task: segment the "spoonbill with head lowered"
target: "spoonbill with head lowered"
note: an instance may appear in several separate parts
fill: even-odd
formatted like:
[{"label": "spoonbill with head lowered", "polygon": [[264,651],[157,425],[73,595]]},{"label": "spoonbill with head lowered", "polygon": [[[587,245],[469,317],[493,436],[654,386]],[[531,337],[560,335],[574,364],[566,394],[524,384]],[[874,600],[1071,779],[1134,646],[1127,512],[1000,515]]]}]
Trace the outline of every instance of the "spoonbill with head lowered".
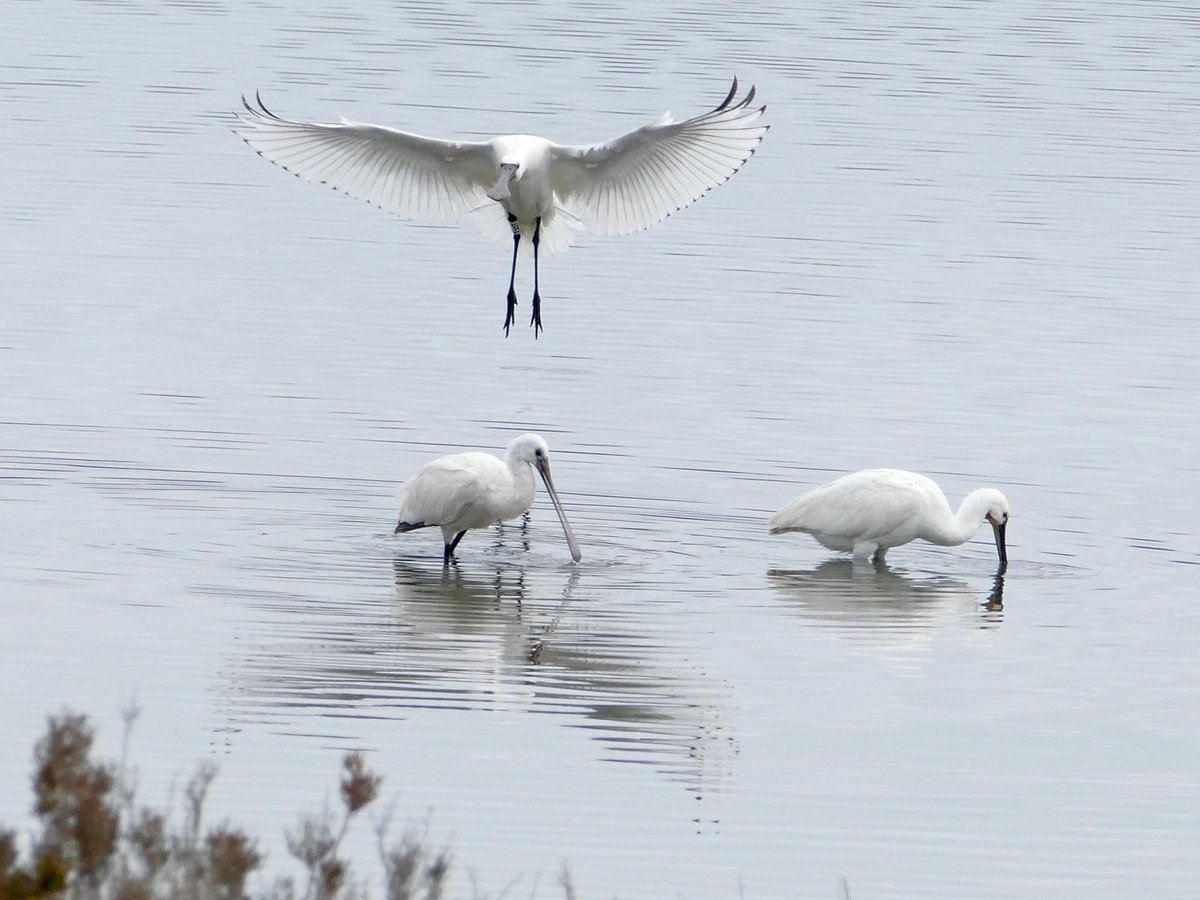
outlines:
[{"label": "spoonbill with head lowered", "polygon": [[769,521],[769,533],[806,532],[828,549],[852,552],[855,558],[882,562],[889,549],[919,539],[943,546],[959,545],[969,540],[985,520],[992,526],[1002,572],[1007,564],[1005,535],[1009,514],[1009,502],[999,490],[984,487],[969,493],[954,513],[938,484],[923,475],[898,469],[871,469],[846,475],[787,502]]},{"label": "spoonbill with head lowered", "polygon": [[399,519],[395,532],[400,533],[427,527],[441,527],[444,541],[443,563],[449,563],[458,544],[469,529],[480,528],[521,515],[531,506],[535,494],[534,469],[540,474],[563,528],[573,561],[579,562],[581,554],[550,475],[549,454],[547,443],[537,434],[524,434],[509,443],[504,462],[489,453],[468,452],[444,456],[427,463],[401,486],[398,493]]},{"label": "spoonbill with head lowered", "polygon": [[604,234],[625,234],[648,228],[730,178],[754,152],[769,126],[756,124],[766,106],[752,107],[755,88],[735,102],[738,86],[736,77],[726,98],[713,110],[682,122],[674,122],[669,114],[609,141],[588,146],[564,146],[536,136],[513,133],[482,142],[439,140],[385,127],[342,120],[338,125],[286,120],[269,111],[257,95],[253,104],[243,96],[242,127],[235,132],[263,157],[308,181],[319,181],[407,218],[432,223],[448,223],[470,213],[487,236],[499,242],[512,238],[513,256],[504,327],[506,336],[515,319],[515,277],[518,252],[533,254],[534,276],[531,323],[537,336],[541,326],[538,268],[539,251],[549,255],[567,248],[573,241],[572,228],[586,225]]}]

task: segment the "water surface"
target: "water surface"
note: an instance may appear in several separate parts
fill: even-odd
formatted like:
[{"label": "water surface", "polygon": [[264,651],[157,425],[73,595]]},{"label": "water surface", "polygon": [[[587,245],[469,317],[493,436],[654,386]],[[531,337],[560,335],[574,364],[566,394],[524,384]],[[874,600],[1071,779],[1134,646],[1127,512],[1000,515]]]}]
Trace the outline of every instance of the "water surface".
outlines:
[{"label": "water surface", "polygon": [[[133,695],[144,709],[133,744],[145,799],[163,801],[201,759],[220,763],[212,809],[262,836],[272,873],[286,867],[282,830],[331,795],[341,752],[364,749],[407,820],[425,822],[485,892],[548,895],[564,861],[583,896],[836,897],[843,877],[853,897],[1183,897],[1195,890],[1200,780],[1196,658],[1197,334],[1197,14],[1183,4],[703,4],[371,3],[304,11],[211,3],[22,3],[10,8],[0,87],[10,181],[0,200],[0,262],[6,275],[0,428],[0,671],[4,678],[0,821],[24,822],[32,745],[49,714],[67,705],[93,716],[109,753],[119,748],[119,705]],[[757,86],[773,127],[757,156],[727,185],[650,232],[616,240],[589,235],[542,267],[544,334],[502,333],[507,256],[469,229],[410,225],[263,163],[230,133],[240,93],[256,90],[282,115],[328,121],[339,115],[468,140],[522,130],[573,143],[609,138],[670,110],[683,117],[717,103],[733,74]],[[998,583],[990,533],[961,548],[903,547],[882,571],[850,565],[798,536],[766,537],[765,519],[792,495],[845,471],[885,464],[932,475],[955,501],[976,485],[997,485],[1013,502],[1009,573]],[[432,455],[467,448],[495,450],[529,429],[545,435],[585,560],[574,567],[544,495],[526,519],[464,538],[457,567],[443,570],[437,534],[391,535],[394,487]],[[362,873],[374,874],[369,833],[355,849]]]}]

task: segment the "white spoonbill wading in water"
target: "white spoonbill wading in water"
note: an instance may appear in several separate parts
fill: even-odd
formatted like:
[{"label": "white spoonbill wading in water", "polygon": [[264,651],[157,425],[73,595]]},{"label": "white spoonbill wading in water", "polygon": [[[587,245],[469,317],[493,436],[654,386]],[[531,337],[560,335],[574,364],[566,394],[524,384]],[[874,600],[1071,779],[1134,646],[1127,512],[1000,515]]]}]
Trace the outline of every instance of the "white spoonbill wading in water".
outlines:
[{"label": "white spoonbill wading in water", "polygon": [[1010,512],[1007,498],[995,488],[978,488],[966,496],[955,514],[938,484],[923,475],[898,469],[872,469],[849,474],[814,489],[788,502],[769,520],[769,533],[806,532],[828,549],[852,552],[856,560],[870,558],[881,563],[889,549],[919,539],[943,546],[959,545],[972,538],[984,521],[991,523],[1002,572],[1007,564],[1005,533]]},{"label": "white spoonbill wading in water", "polygon": [[503,135],[481,143],[440,140],[385,127],[342,120],[338,125],[287,121],[268,110],[257,95],[253,104],[243,97],[244,110],[236,134],[263,157],[306,180],[319,181],[406,218],[436,224],[448,223],[470,213],[486,236],[501,243],[512,237],[513,255],[504,327],[506,336],[515,319],[515,277],[518,252],[534,257],[534,286],[531,321],[537,335],[541,326],[538,274],[539,250],[548,255],[567,249],[574,240],[573,229],[586,225],[603,234],[623,235],[648,228],[730,178],[754,152],[769,126],[756,124],[766,106],[752,107],[754,87],[738,102],[736,77],[727,97],[713,111],[675,123],[668,114],[612,140],[589,146],[567,146],[526,134]]},{"label": "white spoonbill wading in water", "polygon": [[443,562],[449,563],[458,544],[469,529],[482,528],[519,516],[531,506],[535,494],[534,469],[539,473],[560,520],[573,560],[580,561],[581,553],[551,478],[548,444],[537,434],[525,434],[508,443],[505,461],[485,452],[468,452],[444,456],[427,463],[400,487],[398,494],[399,520],[394,532],[399,533],[427,527],[441,527],[444,541]]}]

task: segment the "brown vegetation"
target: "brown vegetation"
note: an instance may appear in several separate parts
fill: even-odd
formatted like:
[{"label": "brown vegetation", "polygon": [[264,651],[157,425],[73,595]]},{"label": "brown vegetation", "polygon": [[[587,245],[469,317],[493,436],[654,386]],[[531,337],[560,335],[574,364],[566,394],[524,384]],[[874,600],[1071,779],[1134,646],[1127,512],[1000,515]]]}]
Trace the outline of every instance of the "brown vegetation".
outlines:
[{"label": "brown vegetation", "polygon": [[[264,862],[253,838],[227,823],[206,828],[203,817],[206,794],[217,772],[212,765],[202,765],[186,786],[182,822],[172,822],[167,814],[138,804],[124,767],[98,762],[91,757],[94,733],[85,716],[68,712],[49,719],[46,734],[36,745],[33,785],[36,828],[26,853],[22,853],[15,830],[0,828],[0,900],[59,898],[66,900],[233,900],[247,897],[247,880]],[[291,878],[277,878],[261,896],[266,900],[355,900],[366,892],[352,876],[350,864],[338,851],[353,820],[377,798],[382,778],[369,770],[360,754],[350,753],[343,759],[340,822],[330,814],[304,817],[295,831],[286,833],[288,850],[305,868],[307,883],[299,888]],[[390,900],[441,900],[451,865],[448,849],[433,850],[416,834],[406,834],[396,845],[386,845],[386,820],[377,828],[383,871],[383,894]],[[137,711],[127,713],[127,736]],[[568,898],[573,893],[564,879]]]}]

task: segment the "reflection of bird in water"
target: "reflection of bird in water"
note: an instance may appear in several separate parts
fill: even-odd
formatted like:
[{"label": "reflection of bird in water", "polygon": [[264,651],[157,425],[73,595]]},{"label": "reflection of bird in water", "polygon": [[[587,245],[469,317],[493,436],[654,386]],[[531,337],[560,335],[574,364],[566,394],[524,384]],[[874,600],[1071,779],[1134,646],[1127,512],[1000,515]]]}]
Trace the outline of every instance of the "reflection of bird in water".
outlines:
[{"label": "reflection of bird in water", "polygon": [[993,628],[1002,621],[1003,575],[995,576],[991,593],[985,601],[978,590],[963,580],[941,576],[917,578],[894,571],[885,564],[863,565],[848,559],[833,559],[811,570],[769,570],[767,580],[779,598],[807,623],[833,632],[837,637],[875,656],[908,664],[927,655],[935,630],[957,623],[977,628]]},{"label": "reflection of bird in water", "polygon": [[498,624],[520,618],[520,608],[526,597],[528,577],[524,568],[503,565],[474,567],[467,569],[457,566],[434,568],[397,559],[393,563],[396,602],[403,608],[403,622],[445,634],[482,629],[490,631]]},{"label": "reflection of bird in water", "polygon": [[897,469],[872,469],[849,474],[795,497],[774,514],[768,525],[771,534],[797,531],[809,534],[828,549],[853,553],[855,559],[882,561],[889,549],[919,539],[943,546],[956,546],[971,539],[985,520],[992,526],[1002,572],[1007,564],[1005,533],[1009,516],[1008,500],[994,488],[979,488],[965,497],[955,513],[938,485],[924,475]]},{"label": "reflection of bird in water", "polygon": [[487,527],[497,522],[520,516],[528,510],[535,496],[534,470],[540,475],[560,520],[573,561],[579,562],[581,554],[551,477],[548,446],[539,435],[525,434],[509,442],[504,462],[489,453],[469,452],[447,455],[429,462],[401,485],[398,494],[399,518],[395,531],[399,533],[430,527],[441,527],[444,541],[443,562],[448,564],[467,530]]},{"label": "reflection of bird in water", "polygon": [[[422,741],[420,729],[431,723],[453,725],[438,718],[444,710],[482,714],[476,719],[456,718],[467,728],[491,712],[542,714],[596,742],[595,758],[642,764],[696,789],[725,779],[735,743],[725,715],[726,684],[695,667],[686,648],[658,634],[658,617],[615,590],[580,596],[589,576],[579,569],[523,568],[506,560],[495,564],[429,565],[427,561],[387,559],[394,592],[390,605],[374,593],[361,603],[332,602],[315,608],[306,597],[287,609],[284,622],[271,621],[259,639],[238,641],[228,673],[230,705],[237,707],[237,722],[268,722],[282,733],[343,735],[352,747],[360,746],[365,728],[356,719],[409,721],[408,731],[388,730]],[[536,750],[537,729],[530,729],[530,750]]]},{"label": "reflection of bird in water", "polygon": [[522,604],[530,588],[525,571],[506,566],[498,566],[490,572],[466,574],[456,565],[435,571],[397,561],[394,564],[397,602],[403,605],[405,624],[423,631],[436,631],[441,645],[449,635],[476,634],[501,637],[499,644],[493,644],[489,654],[493,659],[497,653],[507,664],[538,663],[552,641],[580,579],[579,570],[572,570],[561,590],[561,600],[548,620],[544,614],[545,603],[535,612],[521,610]]},{"label": "reflection of bird in water", "polygon": [[583,728],[606,747],[606,758],[653,764],[693,781],[723,768],[731,740],[719,721],[710,681],[681,663],[676,647],[659,642],[641,618],[624,618],[576,596],[584,575],[574,567],[563,581],[544,569],[521,570],[510,565],[432,567],[394,561],[398,643],[389,664],[391,702],[401,706],[541,712],[563,716],[563,724]]}]

